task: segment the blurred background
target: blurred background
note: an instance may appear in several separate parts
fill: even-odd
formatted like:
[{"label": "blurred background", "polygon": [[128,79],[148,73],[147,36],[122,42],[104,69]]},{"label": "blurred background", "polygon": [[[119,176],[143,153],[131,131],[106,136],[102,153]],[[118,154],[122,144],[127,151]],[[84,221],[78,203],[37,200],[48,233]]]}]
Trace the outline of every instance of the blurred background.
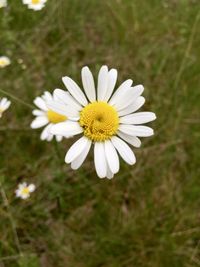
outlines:
[{"label": "blurred background", "polygon": [[[11,60],[11,64],[0,71],[0,97],[7,96],[13,104],[0,120],[0,180],[1,184],[0,207],[0,267],[167,267],[200,267],[200,121],[199,117],[200,107],[200,0],[83,0],[48,0],[44,8],[40,11],[29,10],[20,0],[9,0],[7,8],[0,8],[0,55],[7,55]],[[151,111],[157,113],[157,120],[150,124],[155,131],[155,136],[143,140],[142,148],[134,149],[137,159],[137,164],[131,167],[121,162],[120,172],[111,180],[99,179],[96,175],[91,154],[79,171],[74,172],[64,162],[64,156],[73,140],[66,140],[60,144],[39,141],[40,131],[29,129],[32,118],[32,100],[46,90],[51,91],[55,88],[64,88],[60,77],[67,75],[80,83],[80,71],[82,66],[88,65],[96,77],[102,63],[119,70],[118,84],[129,77],[137,84],[144,84],[146,102],[142,110]],[[16,199],[14,192],[18,184],[24,181],[36,184],[37,188],[28,201]]]}]

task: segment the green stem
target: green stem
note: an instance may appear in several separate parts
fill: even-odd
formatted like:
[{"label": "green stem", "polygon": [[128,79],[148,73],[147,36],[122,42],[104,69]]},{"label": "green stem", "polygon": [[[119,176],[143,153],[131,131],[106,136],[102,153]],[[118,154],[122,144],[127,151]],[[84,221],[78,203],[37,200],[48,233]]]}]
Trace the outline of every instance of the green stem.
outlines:
[{"label": "green stem", "polygon": [[1,89],[0,88],[0,92],[10,97],[16,101],[24,105],[29,108],[34,109],[34,106],[25,102],[12,94],[5,91]]},{"label": "green stem", "polygon": [[8,215],[11,225],[15,241],[17,249],[20,255],[24,255],[23,254],[21,250],[21,247],[17,232],[16,227],[16,225],[13,217],[12,214],[9,204],[8,199],[2,184],[0,182],[0,191],[3,201],[4,204],[7,210]]}]

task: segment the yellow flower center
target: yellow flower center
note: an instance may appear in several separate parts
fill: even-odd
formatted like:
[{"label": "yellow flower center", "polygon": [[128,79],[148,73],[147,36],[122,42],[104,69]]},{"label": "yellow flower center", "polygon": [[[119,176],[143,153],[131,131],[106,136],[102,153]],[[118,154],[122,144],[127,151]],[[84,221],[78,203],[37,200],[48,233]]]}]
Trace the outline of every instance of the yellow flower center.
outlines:
[{"label": "yellow flower center", "polygon": [[119,118],[116,110],[106,102],[93,102],[84,107],[80,113],[80,125],[83,127],[84,131],[84,135],[93,141],[104,141],[111,138],[112,136],[116,134],[119,124]]},{"label": "yellow flower center", "polygon": [[6,60],[2,59],[0,59],[0,66],[3,66],[7,64]]},{"label": "yellow flower center", "polygon": [[26,187],[24,188],[23,188],[21,193],[22,195],[26,195],[30,193],[29,190],[29,189],[30,188]]},{"label": "yellow flower center", "polygon": [[49,110],[47,111],[47,115],[49,122],[56,124],[54,123],[57,123],[62,122],[67,120],[67,117],[58,113],[55,112],[51,110]]},{"label": "yellow flower center", "polygon": [[40,3],[40,0],[32,0],[32,4],[36,4]]}]

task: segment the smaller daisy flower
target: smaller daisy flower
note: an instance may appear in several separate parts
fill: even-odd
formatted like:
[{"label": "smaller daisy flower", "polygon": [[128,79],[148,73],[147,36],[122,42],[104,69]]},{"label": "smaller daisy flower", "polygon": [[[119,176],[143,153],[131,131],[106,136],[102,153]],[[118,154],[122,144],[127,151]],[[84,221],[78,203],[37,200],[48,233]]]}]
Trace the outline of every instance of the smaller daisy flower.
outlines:
[{"label": "smaller daisy flower", "polygon": [[22,183],[18,185],[18,189],[15,191],[16,197],[23,199],[26,199],[30,197],[30,193],[34,192],[36,187],[35,186],[34,184],[27,185],[27,183],[25,182],[23,183]]},{"label": "smaller daisy flower", "polygon": [[[55,124],[66,121],[68,118],[66,114],[59,113],[55,112],[48,108],[47,107],[47,102],[56,103],[60,103],[61,106],[63,104],[59,102],[58,101],[55,94],[53,95],[46,91],[41,97],[36,97],[34,101],[34,104],[40,109],[37,109],[33,110],[33,115],[36,116],[36,117],[31,124],[31,128],[33,129],[40,128],[44,126],[46,126],[42,132],[41,135],[41,140],[45,140],[50,141],[52,140],[54,135],[50,133],[51,127]],[[56,139],[58,142],[62,140],[62,136],[60,135],[55,135]]]},{"label": "smaller daisy flower", "polygon": [[0,97],[0,118],[1,118],[4,111],[8,109],[11,104],[11,100],[10,102],[7,98],[3,98],[1,99]]},{"label": "smaller daisy flower", "polygon": [[8,6],[7,5],[7,0],[0,0],[0,8]]},{"label": "smaller daisy flower", "polygon": [[9,58],[5,56],[0,56],[0,68],[3,68],[9,65],[10,65],[11,62]]},{"label": "smaller daisy flower", "polygon": [[34,9],[32,10],[38,11],[42,9],[45,5],[45,2],[46,4],[47,0],[22,0],[24,4],[27,4],[29,9]]}]

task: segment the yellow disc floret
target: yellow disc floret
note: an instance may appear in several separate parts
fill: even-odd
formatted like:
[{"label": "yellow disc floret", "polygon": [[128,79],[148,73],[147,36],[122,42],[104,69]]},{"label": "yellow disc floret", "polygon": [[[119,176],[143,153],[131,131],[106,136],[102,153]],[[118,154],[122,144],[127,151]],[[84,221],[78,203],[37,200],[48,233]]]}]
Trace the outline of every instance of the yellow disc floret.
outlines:
[{"label": "yellow disc floret", "polygon": [[49,122],[56,124],[54,123],[57,123],[62,122],[67,120],[67,117],[58,113],[55,112],[51,110],[49,110],[47,111],[47,115]]},{"label": "yellow disc floret", "polygon": [[32,4],[39,4],[40,2],[40,0],[32,0]]},{"label": "yellow disc floret", "polygon": [[28,187],[24,187],[21,192],[22,195],[26,195],[30,193],[29,188]]},{"label": "yellow disc floret", "polygon": [[84,107],[80,113],[80,125],[83,127],[84,131],[84,135],[93,141],[104,141],[111,138],[114,134],[115,135],[118,129],[119,123],[119,118],[117,112],[114,107],[110,106],[108,103],[104,102],[93,102]]},{"label": "yellow disc floret", "polygon": [[4,59],[0,59],[0,66],[4,66],[7,65],[7,61]]}]

